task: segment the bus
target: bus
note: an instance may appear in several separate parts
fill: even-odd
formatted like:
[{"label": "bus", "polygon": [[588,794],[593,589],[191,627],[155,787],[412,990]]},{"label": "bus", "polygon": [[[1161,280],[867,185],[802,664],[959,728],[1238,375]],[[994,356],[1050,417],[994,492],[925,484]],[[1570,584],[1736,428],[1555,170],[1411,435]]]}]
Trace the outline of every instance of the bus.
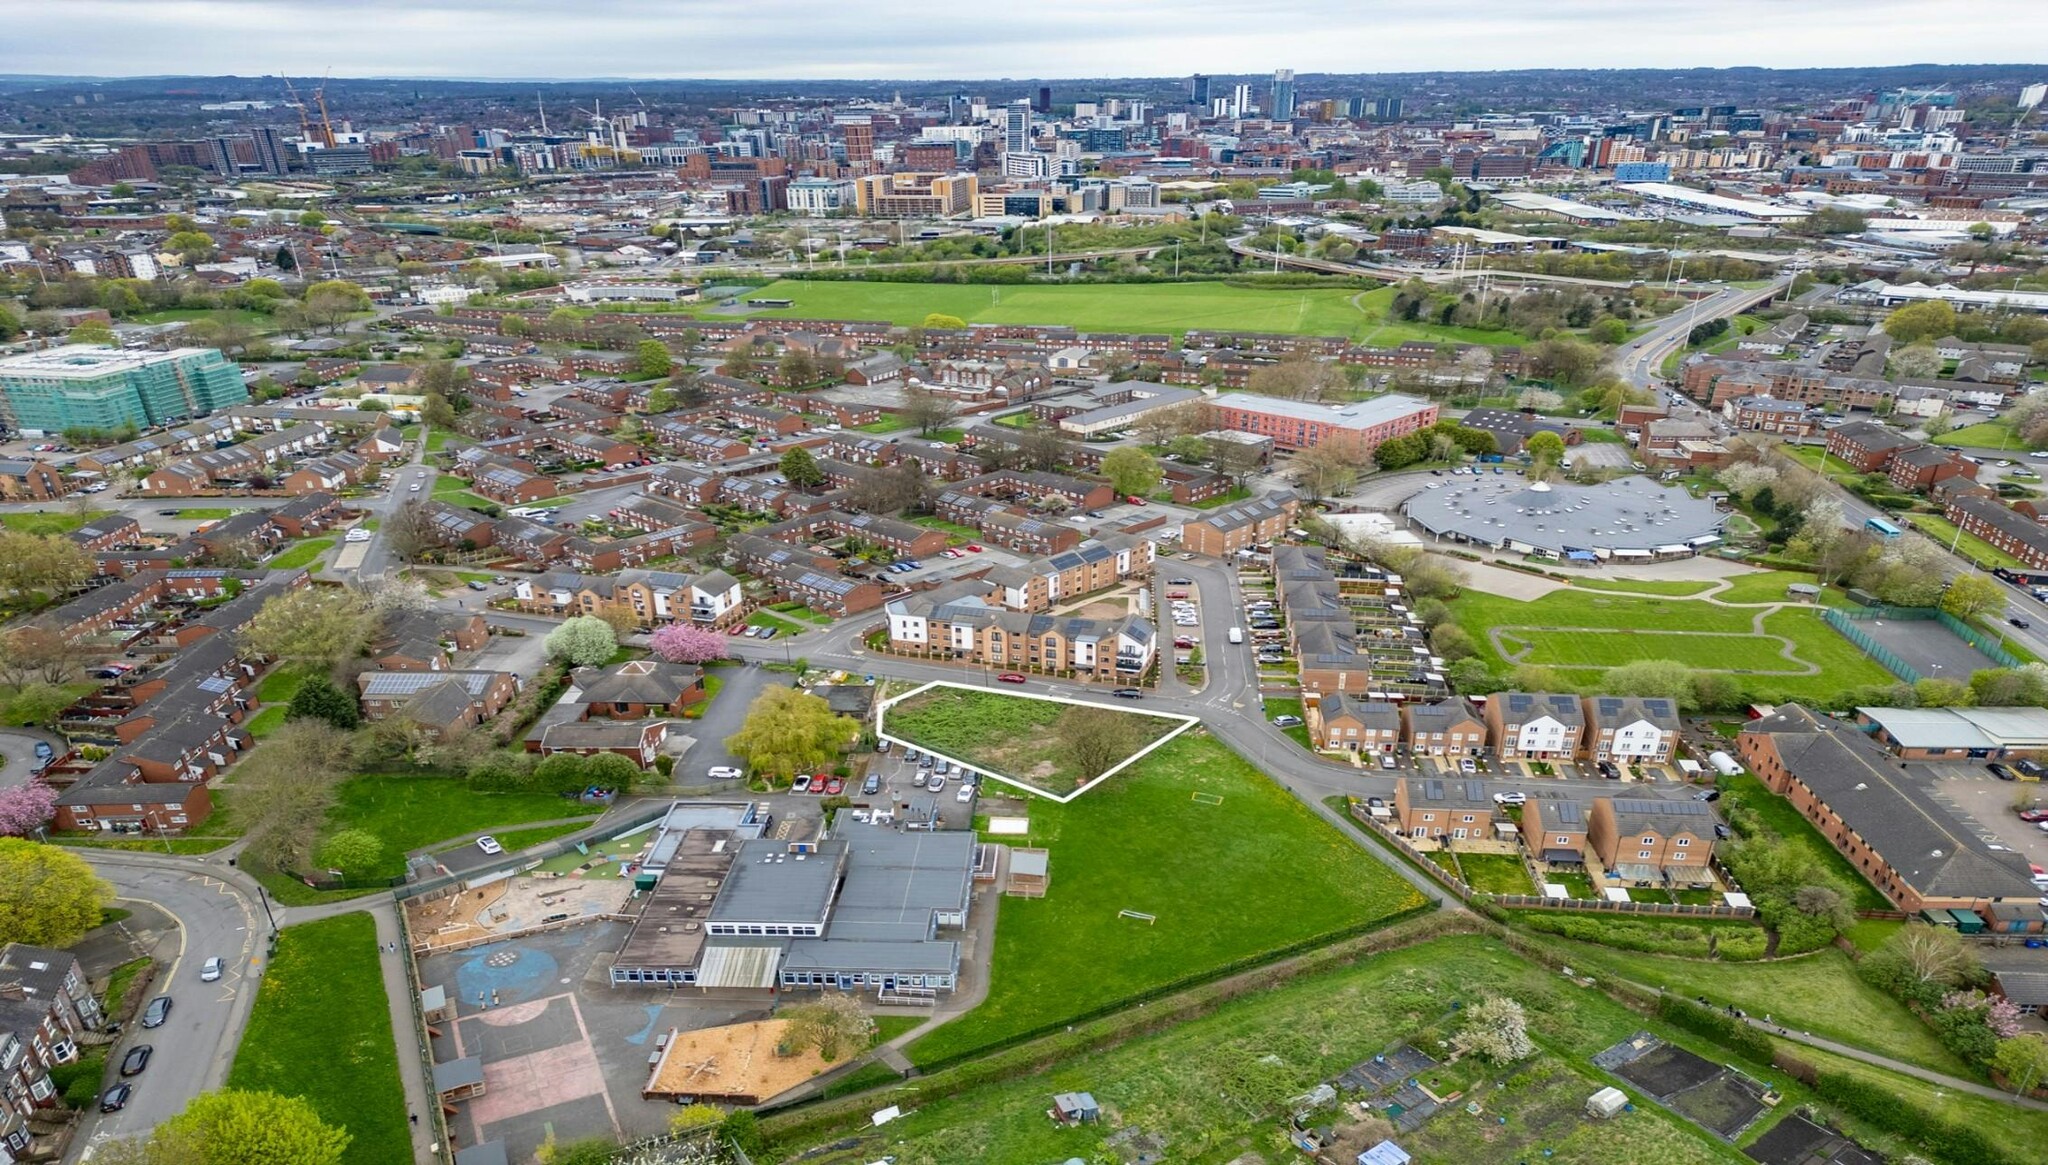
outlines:
[{"label": "bus", "polygon": [[1885,519],[1877,517],[1871,517],[1866,521],[1865,528],[1868,532],[1886,540],[1897,539],[1903,535],[1903,531],[1900,527]]}]

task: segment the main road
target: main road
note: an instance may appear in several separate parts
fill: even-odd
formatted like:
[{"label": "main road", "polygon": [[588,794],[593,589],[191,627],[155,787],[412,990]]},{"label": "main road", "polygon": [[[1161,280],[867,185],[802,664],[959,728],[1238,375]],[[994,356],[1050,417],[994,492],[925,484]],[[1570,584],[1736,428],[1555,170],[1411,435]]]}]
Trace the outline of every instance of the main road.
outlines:
[{"label": "main road", "polygon": [[[70,1160],[90,1160],[94,1148],[108,1140],[141,1135],[182,1111],[196,1095],[223,1086],[250,1013],[262,969],[268,924],[244,876],[212,859],[203,861],[110,850],[81,850],[98,874],[113,884],[119,898],[153,903],[177,922],[175,945],[152,952],[162,968],[148,994],[168,996],[173,1004],[167,1023],[147,1030],[132,1022],[109,1050],[109,1063],[118,1063],[134,1045],[149,1044],[154,1050],[147,1070],[130,1080],[134,1092],[123,1111],[103,1116],[89,1110],[84,1134],[74,1141]],[[227,965],[218,982],[201,982],[202,964],[217,956]]]}]

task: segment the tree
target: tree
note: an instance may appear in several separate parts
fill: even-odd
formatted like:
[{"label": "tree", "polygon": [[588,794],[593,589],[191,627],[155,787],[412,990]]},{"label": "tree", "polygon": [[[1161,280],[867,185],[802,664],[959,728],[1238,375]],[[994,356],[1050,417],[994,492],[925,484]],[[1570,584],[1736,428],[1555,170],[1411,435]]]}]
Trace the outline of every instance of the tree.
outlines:
[{"label": "tree", "polygon": [[1663,697],[1677,700],[1682,708],[1689,710],[1695,705],[1696,691],[1693,669],[1683,664],[1666,660],[1639,660],[1610,670],[1601,680],[1600,691],[1607,694],[1626,696]]},{"label": "tree", "polygon": [[776,686],[765,689],[750,705],[741,730],[723,741],[727,749],[746,760],[755,772],[784,780],[831,763],[859,730],[852,721],[836,716],[823,699],[797,689]]},{"label": "tree", "polygon": [[1974,705],[1990,707],[2039,706],[2048,705],[2048,668],[2040,664],[2029,664],[2009,669],[2002,668],[1984,669],[1971,674],[1970,683]]},{"label": "tree", "polygon": [[1889,355],[1890,375],[1896,379],[1928,379],[1937,376],[1945,364],[1930,340],[1921,340],[1907,346],[1893,350]]},{"label": "tree", "polygon": [[1530,371],[1539,378],[1551,381],[1562,388],[1577,389],[1592,382],[1604,366],[1606,355],[1598,346],[1569,335],[1560,335],[1540,341],[1529,348]]},{"label": "tree", "polygon": [[247,823],[247,851],[251,858],[281,870],[294,869],[307,859],[336,787],[344,775],[355,750],[350,737],[326,722],[311,718],[285,723],[236,767],[236,809]]},{"label": "tree", "polygon": [[678,1109],[668,1120],[668,1130],[671,1135],[684,1136],[719,1126],[725,1119],[725,1111],[713,1105],[697,1103]]},{"label": "tree", "polygon": [[[1207,461],[1211,456],[1211,443],[1197,434],[1185,433],[1173,437],[1167,443],[1167,453],[1183,462],[1200,463]],[[1297,457],[1297,465],[1301,456],[1305,456],[1319,446],[1315,446]]]},{"label": "tree", "polygon": [[1163,477],[1160,466],[1152,454],[1133,444],[1114,449],[1103,457],[1101,471],[1118,495],[1147,497],[1158,487]]},{"label": "tree", "polygon": [[799,348],[791,348],[784,353],[777,366],[777,375],[783,385],[792,388],[799,388],[809,385],[818,380],[820,375],[818,362],[809,352]]},{"label": "tree", "polygon": [[0,680],[17,691],[32,682],[56,685],[71,683],[76,676],[80,662],[80,652],[62,632],[40,627],[22,627],[10,633],[0,633]]},{"label": "tree", "polygon": [[963,330],[968,326],[963,319],[957,316],[934,312],[924,317],[920,327],[926,330]]},{"label": "tree", "polygon": [[903,391],[904,402],[900,415],[924,436],[946,426],[955,413],[955,401],[951,396],[913,385]]},{"label": "tree", "polygon": [[73,344],[111,346],[116,343],[116,338],[110,324],[105,321],[96,319],[86,319],[72,329],[67,340]]},{"label": "tree", "polygon": [[1803,224],[1805,231],[1823,235],[1842,235],[1862,232],[1867,226],[1867,216],[1855,211],[1839,207],[1821,207],[1812,212]]},{"label": "tree", "polygon": [[383,520],[380,531],[392,553],[402,561],[417,562],[424,551],[439,544],[440,536],[432,512],[425,501],[418,499],[409,499]]},{"label": "tree", "polygon": [[179,231],[168,236],[164,245],[166,250],[176,253],[185,264],[190,265],[206,261],[213,256],[215,246],[214,241],[201,231]]},{"label": "tree", "polygon": [[1598,343],[1610,346],[1618,345],[1627,339],[1629,330],[1626,322],[1613,316],[1596,321],[1588,330],[1588,337]]},{"label": "tree", "polygon": [[309,718],[323,721],[340,730],[353,730],[362,723],[357,700],[341,690],[324,676],[312,676],[305,680],[288,704],[285,718],[287,722]]},{"label": "tree", "polygon": [[1526,1013],[1519,1003],[1509,998],[1490,995],[1465,1010],[1460,1029],[1452,1038],[1452,1046],[1458,1053],[1475,1055],[1495,1065],[1505,1065],[1524,1059],[1533,1054],[1535,1047],[1527,1032]]},{"label": "tree", "polygon": [[1403,436],[1383,441],[1374,449],[1373,456],[1377,465],[1384,470],[1397,470],[1420,462],[1427,456],[1427,447],[1418,434],[1408,434]]},{"label": "tree", "polygon": [[862,1009],[857,999],[850,994],[832,993],[815,1000],[784,1009],[779,1014],[787,1024],[779,1050],[786,1050],[786,1054],[796,1054],[807,1048],[815,1048],[821,1059],[831,1063],[843,1054],[864,1051],[873,1039],[876,1028],[874,1021]]},{"label": "tree", "polygon": [[729,657],[728,636],[685,622],[677,621],[657,628],[649,641],[655,655],[668,662],[683,664],[701,664]]},{"label": "tree", "polygon": [[607,663],[618,649],[617,637],[611,626],[595,616],[578,616],[567,620],[546,637],[544,645],[549,658],[563,661],[578,667],[597,667]]},{"label": "tree", "polygon": [[113,899],[112,887],[96,876],[85,860],[63,848],[10,837],[0,839],[0,943],[19,942],[42,947],[67,948],[100,923],[102,908]]},{"label": "tree", "polygon": [[0,789],[0,836],[25,837],[45,827],[54,815],[57,797],[56,790],[39,779],[32,778],[26,782]]},{"label": "tree", "polygon": [[161,1153],[147,1159],[166,1165],[339,1165],[352,1138],[347,1131],[324,1124],[309,1100],[270,1092],[227,1089],[194,1097],[183,1112],[160,1125],[150,1136],[150,1148]]},{"label": "tree", "polygon": [[1941,609],[1967,622],[1989,612],[2002,609],[2006,601],[2002,586],[1988,574],[1971,573],[1958,576],[1951,581],[1941,601]]},{"label": "tree", "polygon": [[25,725],[54,726],[62,712],[74,702],[73,694],[62,686],[38,682],[24,687],[9,701],[11,718]]},{"label": "tree", "polygon": [[1479,654],[1478,647],[1469,632],[1455,623],[1445,622],[1434,627],[1430,633],[1429,640],[1432,651],[1448,662],[1474,657]]},{"label": "tree", "polygon": [[651,379],[670,375],[674,367],[673,357],[667,347],[658,340],[649,339],[638,342],[636,349],[635,371],[638,376]]},{"label": "tree", "polygon": [[1954,334],[1957,324],[1956,312],[1951,305],[1941,300],[1927,300],[1898,308],[1886,317],[1883,326],[1885,332],[1897,343],[1909,345],[1920,340],[1934,340]]},{"label": "tree", "polygon": [[583,780],[589,785],[612,790],[623,790],[629,788],[645,771],[631,759],[614,752],[601,752],[588,757]]},{"label": "tree", "polygon": [[1944,677],[1926,677],[1914,682],[1912,688],[1915,706],[1926,708],[1966,707],[1972,702],[1973,691],[1964,680]]},{"label": "tree", "polygon": [[533,772],[533,781],[541,790],[563,794],[581,791],[589,785],[589,758],[573,753],[556,753],[545,758],[536,765]]},{"label": "tree", "polygon": [[[1293,464],[1297,480],[1311,499],[1318,500],[1345,493],[1356,481],[1359,468],[1347,451],[1334,442],[1324,442],[1304,449],[1294,457]],[[1200,438],[1189,438],[1199,442]]]},{"label": "tree", "polygon": [[1078,785],[1094,780],[1133,752],[1137,743],[1130,719],[1120,712],[1077,704],[1061,713],[1054,725],[1054,736],[1075,766]]},{"label": "tree", "polygon": [[1949,987],[1966,985],[1977,977],[1981,968],[1976,952],[1963,942],[1958,932],[1949,928],[1926,926],[1909,926],[1894,934],[1877,953],[1896,960],[1909,978],[1917,982]]},{"label": "tree", "polygon": [[1991,1059],[1991,1066],[2013,1089],[2015,1097],[2028,1094],[2048,1076],[2048,1037],[2038,1033],[2028,1033],[2000,1041]]},{"label": "tree", "polygon": [[1531,476],[1539,479],[1553,471],[1563,461],[1565,450],[1564,440],[1556,433],[1548,430],[1541,430],[1530,436],[1524,446],[1531,459]]},{"label": "tree", "polygon": [[799,488],[812,488],[824,483],[826,478],[809,449],[799,446],[791,448],[782,455],[779,464],[780,471],[790,484]]},{"label": "tree", "polygon": [[1446,678],[1456,692],[1469,694],[1490,692],[1498,688],[1496,678],[1488,664],[1483,659],[1471,657],[1448,662],[1445,672]]},{"label": "tree", "polygon": [[1305,401],[1319,401],[1349,385],[1341,369],[1332,364],[1303,357],[1290,357],[1280,363],[1260,368],[1248,378],[1247,387],[1251,392]]},{"label": "tree", "polygon": [[371,305],[367,294],[360,286],[345,280],[329,280],[316,283],[307,288],[301,305],[308,323],[331,332],[336,331],[357,313],[371,310]]},{"label": "tree", "polygon": [[345,588],[304,587],[270,598],[240,633],[243,646],[254,653],[331,668],[342,659],[355,656],[368,640],[374,626],[367,602],[359,592]]},{"label": "tree", "polygon": [[363,828],[344,829],[335,834],[322,846],[319,856],[320,863],[327,868],[340,871],[344,876],[354,878],[366,876],[374,871],[383,856],[384,844],[376,835]]}]

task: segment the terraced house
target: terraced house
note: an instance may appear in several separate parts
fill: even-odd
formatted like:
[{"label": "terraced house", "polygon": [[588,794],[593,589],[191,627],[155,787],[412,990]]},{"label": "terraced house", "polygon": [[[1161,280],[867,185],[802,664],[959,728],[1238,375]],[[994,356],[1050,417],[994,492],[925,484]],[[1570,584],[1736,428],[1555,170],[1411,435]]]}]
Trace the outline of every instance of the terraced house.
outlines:
[{"label": "terraced house", "polygon": [[1682,726],[1675,701],[1660,697],[1591,696],[1584,700],[1585,721],[1584,738],[1588,752],[1595,761],[1611,761],[1621,764],[1668,762],[1674,756]]},{"label": "terraced house", "polygon": [[1499,692],[1488,698],[1486,716],[1489,733],[1502,760],[1570,760],[1580,755],[1586,723],[1579,696],[1562,693]]},{"label": "terraced house", "polygon": [[1409,703],[1403,705],[1406,741],[1413,755],[1439,757],[1477,757],[1484,751],[1488,738],[1488,727],[1479,709],[1466,697],[1459,696],[1428,703]]},{"label": "terraced house", "polygon": [[105,1020],[80,961],[71,952],[11,942],[0,947],[0,1159],[30,1159],[37,1139],[29,1125],[30,1118],[59,1104],[59,1091],[49,1077],[52,1068],[75,1059],[85,1034],[99,1031]]},{"label": "terraced house", "polygon": [[1052,616],[1006,609],[986,595],[983,583],[963,582],[892,600],[885,605],[891,649],[902,653],[942,657],[999,669],[1059,673],[1070,672],[1082,679],[1131,684],[1150,668],[1157,649],[1156,631],[1147,620],[1134,616],[1109,619]]}]

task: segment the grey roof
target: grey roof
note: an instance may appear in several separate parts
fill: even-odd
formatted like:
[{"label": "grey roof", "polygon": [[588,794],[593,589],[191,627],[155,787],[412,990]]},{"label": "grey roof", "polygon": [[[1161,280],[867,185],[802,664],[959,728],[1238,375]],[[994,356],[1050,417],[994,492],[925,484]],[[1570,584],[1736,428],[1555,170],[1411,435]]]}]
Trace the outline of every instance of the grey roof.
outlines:
[{"label": "grey roof", "polygon": [[673,704],[686,691],[698,682],[703,670],[697,666],[642,659],[626,661],[602,672],[578,673],[577,683],[585,703]]},{"label": "grey roof", "polygon": [[1419,492],[1403,504],[1408,517],[1426,530],[1496,547],[1512,540],[1555,554],[1568,550],[1647,552],[1718,536],[1727,518],[1709,501],[1692,497],[1686,490],[1634,476],[1590,486],[1565,483],[1529,483],[1521,477],[1491,475],[1451,478],[1441,488]]},{"label": "grey roof", "polygon": [[509,1153],[503,1140],[492,1140],[456,1150],[453,1165],[509,1165]]},{"label": "grey roof", "polygon": [[658,720],[635,720],[629,721],[597,719],[563,722],[545,726],[539,733],[544,749],[560,750],[640,748],[647,730],[666,723]]},{"label": "grey roof", "polygon": [[766,838],[743,843],[709,916],[712,922],[823,924],[846,856],[848,843],[842,840],[823,841],[813,853],[791,853],[788,843]]},{"label": "grey roof", "polygon": [[1678,800],[1615,797],[1610,800],[1618,831],[1624,836],[1645,831],[1667,835],[1684,832],[1700,837],[1711,836],[1716,817],[1706,803],[1688,799]]},{"label": "grey roof", "polygon": [[1660,729],[1677,732],[1681,725],[1676,702],[1665,697],[1603,696],[1592,697],[1594,713],[1600,726],[1610,729],[1640,720],[1649,722]]},{"label": "grey roof", "polygon": [[906,974],[950,974],[958,971],[959,945],[951,941],[904,942],[816,939],[795,939],[790,942],[783,961],[784,970],[823,972],[896,972]]},{"label": "grey roof", "polygon": [[935,911],[965,912],[970,896],[976,836],[968,831],[899,831],[865,828],[846,835],[852,851],[826,936],[829,940],[920,942],[931,938],[936,929]]},{"label": "grey roof", "polygon": [[1446,731],[1449,725],[1468,721],[1483,724],[1483,719],[1476,706],[1467,697],[1457,696],[1430,703],[1411,704],[1408,709],[1412,729],[1417,733]]},{"label": "grey roof", "polygon": [[1402,778],[1401,783],[1408,792],[1410,805],[1419,806],[1474,807],[1492,811],[1494,804],[1484,782],[1477,779],[1448,780],[1433,778]]},{"label": "grey roof", "polygon": [[1370,729],[1398,731],[1400,723],[1399,708],[1390,702],[1363,700],[1343,692],[1324,694],[1319,703],[1319,712],[1325,722],[1343,716],[1353,716]]},{"label": "grey roof", "polygon": [[1578,696],[1565,693],[1541,693],[1504,692],[1495,694],[1489,699],[1503,708],[1503,723],[1511,725],[1526,723],[1532,719],[1547,716],[1567,727],[1584,727],[1583,710]]},{"label": "grey roof", "polygon": [[1786,768],[1896,872],[1899,878],[1927,897],[2037,897],[2025,858],[2010,849],[1995,849],[1932,795],[1933,778],[1927,769],[1898,761],[1857,728],[1793,704],[1780,706],[1773,714],[1747,722],[1744,731],[1772,735]]},{"label": "grey roof", "polygon": [[373,672],[360,674],[357,681],[364,698],[384,698],[414,695],[445,680],[456,680],[467,693],[473,696],[482,696],[495,678],[508,673],[480,670],[460,670],[435,672]]},{"label": "grey roof", "polygon": [[479,1086],[484,1083],[484,1071],[480,1056],[469,1056],[433,1065],[433,1082],[436,1093],[444,1093],[458,1088]]}]

